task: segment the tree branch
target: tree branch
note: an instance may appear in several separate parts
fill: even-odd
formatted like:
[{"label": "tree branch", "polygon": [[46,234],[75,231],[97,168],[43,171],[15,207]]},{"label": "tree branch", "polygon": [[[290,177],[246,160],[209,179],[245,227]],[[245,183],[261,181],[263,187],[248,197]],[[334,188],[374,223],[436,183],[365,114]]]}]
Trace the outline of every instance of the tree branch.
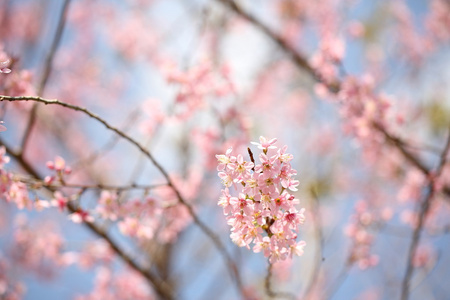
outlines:
[{"label": "tree branch", "polygon": [[[173,292],[168,284],[164,281],[158,278],[149,270],[141,266],[115,242],[112,239],[106,232],[93,222],[84,222],[83,224],[89,228],[94,234],[106,241],[113,250],[123,261],[149,281],[159,296],[163,299],[175,299]],[[0,145],[4,146],[6,150],[20,165],[23,169],[37,180],[42,181],[42,177],[24,158],[21,153],[15,152],[0,139]],[[69,212],[73,213],[77,211],[77,208],[74,203],[68,201],[67,206]],[[55,191],[49,187],[46,187],[51,192]]]},{"label": "tree branch", "polygon": [[103,119],[85,108],[74,105],[56,100],[50,100],[39,97],[23,96],[15,97],[0,95],[0,101],[32,101],[49,105],[56,105],[84,113],[91,118],[96,120],[102,124],[108,129],[112,131],[139,149],[152,163],[164,177],[168,186],[170,187],[175,194],[179,202],[186,207],[194,222],[208,236],[227,262],[231,277],[235,282],[239,292],[243,294],[243,287],[238,268],[225,248],[218,236],[204,223],[199,218],[195,213],[193,207],[184,199],[179,191],[174,184],[167,172],[162,166],[145,147],[122,131],[112,126]]},{"label": "tree branch", "polygon": [[[331,83],[327,83],[321,78],[317,74],[304,55],[290,45],[278,34],[242,8],[233,0],[216,0],[235,13],[240,17],[244,19],[263,32],[291,57],[296,66],[310,74],[316,81],[321,83],[328,87],[329,90],[335,94],[339,92],[341,86],[341,82],[337,80]],[[406,150],[408,144],[398,138],[393,137],[387,130],[379,125],[374,125],[374,128],[385,136],[391,143],[395,147],[404,155],[406,159],[426,175],[428,175],[430,171],[420,159]],[[442,191],[448,196],[450,196],[450,186],[445,186]]]},{"label": "tree branch", "polygon": [[18,181],[25,183],[34,187],[41,187],[52,190],[56,189],[65,188],[72,188],[86,190],[114,190],[118,191],[133,190],[150,190],[158,188],[167,186],[167,183],[156,184],[146,185],[139,184],[119,185],[95,184],[85,184],[69,183],[65,182],[58,184],[47,184],[44,180],[40,180],[35,178],[32,179],[28,178],[18,178]]},{"label": "tree branch", "polygon": [[410,285],[410,281],[413,274],[414,269],[413,262],[420,239],[421,234],[425,221],[426,216],[430,208],[431,204],[435,191],[435,186],[434,188],[435,181],[440,175],[446,163],[447,157],[448,152],[450,148],[450,127],[446,143],[441,155],[440,161],[438,165],[434,174],[430,174],[430,176],[427,194],[425,198],[420,207],[419,217],[416,228],[414,230],[408,252],[407,267],[402,282],[401,295],[401,299],[405,300],[409,299]]}]

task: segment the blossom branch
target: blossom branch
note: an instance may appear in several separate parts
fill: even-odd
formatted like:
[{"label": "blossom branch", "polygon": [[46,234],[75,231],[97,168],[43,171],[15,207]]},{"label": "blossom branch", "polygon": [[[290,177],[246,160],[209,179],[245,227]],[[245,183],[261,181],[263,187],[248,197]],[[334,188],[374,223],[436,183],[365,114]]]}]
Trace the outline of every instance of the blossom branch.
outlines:
[{"label": "blossom branch", "polygon": [[[310,74],[317,81],[325,85],[332,92],[337,94],[341,87],[341,83],[338,79],[331,83],[326,82],[319,76],[317,74],[314,69],[303,55],[297,50],[291,46],[278,34],[242,8],[233,0],[215,0],[221,3],[241,17],[266,34],[271,39],[279,45],[292,59],[296,66]],[[420,159],[405,149],[409,147],[407,143],[395,137],[391,134],[383,127],[378,124],[374,123],[372,127],[385,136],[391,143],[394,147],[398,149],[401,153],[409,162],[420,170],[426,175],[428,175],[430,171]],[[445,186],[442,191],[447,195],[450,196],[450,186]]]},{"label": "blossom branch", "polygon": [[431,204],[435,191],[435,181],[440,175],[444,166],[445,166],[447,160],[447,156],[450,148],[450,127],[449,132],[445,146],[442,152],[439,164],[436,169],[435,173],[430,176],[427,194],[421,205],[418,219],[416,227],[414,230],[408,252],[407,267],[402,282],[401,295],[401,299],[405,300],[409,299],[410,287],[410,282],[414,269],[413,264],[413,260],[416,254],[418,244],[419,244],[421,234],[425,220],[427,214],[430,208]]},{"label": "blossom branch", "polygon": [[[149,281],[149,283],[153,286],[155,290],[162,299],[176,299],[171,288],[166,282],[160,279],[149,270],[140,265],[115,242],[112,239],[102,228],[93,222],[84,222],[83,224],[89,228],[93,233],[107,242],[112,249],[123,261]],[[38,173],[24,158],[20,152],[19,153],[14,151],[8,146],[0,140],[0,145],[4,146],[6,150],[20,165],[23,169],[37,180],[42,181],[42,177]],[[69,212],[73,213],[77,211],[76,205],[72,202],[68,202],[67,205]],[[55,191],[52,188],[46,187],[51,192]]]},{"label": "blossom branch", "polygon": [[19,181],[37,188],[41,187],[49,189],[72,188],[86,190],[113,190],[117,191],[134,190],[150,190],[158,188],[167,186],[167,183],[154,184],[148,185],[137,184],[121,185],[113,185],[101,184],[87,185],[72,183],[62,182],[59,184],[48,184],[43,180],[24,178],[18,178]]},{"label": "blossom branch", "polygon": [[243,289],[242,283],[238,269],[231,257],[226,250],[223,244],[217,235],[202,221],[199,218],[195,213],[193,207],[184,199],[179,191],[175,186],[168,173],[162,166],[145,147],[122,131],[115,127],[114,127],[97,115],[85,108],[56,100],[45,99],[40,97],[24,96],[15,97],[0,95],[0,101],[8,101],[12,102],[17,101],[32,101],[49,105],[58,105],[72,110],[81,112],[104,125],[107,129],[112,131],[136,147],[147,157],[163,176],[165,178],[167,186],[169,186],[175,194],[179,202],[186,207],[194,222],[208,236],[227,262],[230,274],[234,280],[239,291],[242,293]]}]

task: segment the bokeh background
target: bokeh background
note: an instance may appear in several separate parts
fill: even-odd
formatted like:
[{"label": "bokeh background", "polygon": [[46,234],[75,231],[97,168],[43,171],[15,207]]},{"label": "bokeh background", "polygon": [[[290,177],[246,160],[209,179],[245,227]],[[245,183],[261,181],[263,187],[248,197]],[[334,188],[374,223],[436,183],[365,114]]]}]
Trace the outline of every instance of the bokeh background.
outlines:
[{"label": "bokeh background", "polygon": [[[366,136],[376,136],[372,128],[357,128],[342,99],[327,90],[323,81],[356,77],[369,92],[389,104],[382,117],[395,137],[403,139],[399,145],[416,156],[431,170],[439,165],[448,134],[450,119],[450,49],[450,2],[443,0],[424,1],[300,0],[240,1],[238,14],[228,1],[136,0],[119,1],[57,0],[0,0],[0,50],[10,58],[10,74],[0,74],[0,95],[37,95],[87,108],[143,145],[167,171],[197,215],[218,236],[238,266],[246,292],[256,299],[264,299],[267,261],[262,254],[232,244],[223,211],[217,204],[222,186],[217,174],[215,154],[223,154],[229,146],[246,157],[246,147],[261,136],[278,139],[278,146],[287,145],[301,184],[295,195],[306,209],[306,222],[298,232],[307,243],[304,256],[274,266],[273,289],[291,293],[299,299],[398,299],[408,263],[415,265],[410,282],[410,299],[447,299],[450,290],[446,282],[449,264],[449,193],[437,190],[424,224],[414,260],[408,262],[408,253],[422,202],[427,198],[429,179],[385,137],[372,144]],[[67,212],[53,207],[38,211],[33,207],[35,199],[52,200],[57,196],[29,183],[29,208],[20,209],[9,201],[0,200],[0,262],[4,264],[3,282],[18,283],[23,299],[99,299],[98,287],[109,282],[112,299],[152,298],[153,293],[145,281],[127,267],[122,258],[110,255],[104,242],[86,226],[69,221]],[[74,184],[118,186],[164,184],[163,175],[142,152],[97,121],[81,113],[62,107],[24,102],[0,103],[1,117],[8,130],[0,133],[0,143],[7,147],[11,160],[4,168],[23,179],[31,175],[11,153],[19,153],[42,177],[54,174],[45,164],[60,155],[72,169],[65,182]],[[76,204],[97,218],[97,222],[125,252],[169,281],[179,299],[241,299],[223,258],[209,237],[182,211],[166,211],[154,237],[128,236],[119,228],[124,219],[112,220],[98,217],[98,204],[103,188],[84,189]],[[118,190],[117,201],[123,205],[151,197],[167,206],[177,206],[174,195],[165,188]],[[349,232],[357,226],[369,241],[362,251],[372,258],[373,265],[356,258],[358,239]],[[293,60],[289,48],[301,54],[315,70],[306,70]],[[440,185],[450,184],[450,168],[447,163],[443,168]],[[143,291],[134,295],[119,292],[138,287]],[[79,194],[80,188],[65,188],[66,195]],[[254,19],[244,18],[241,12],[248,12]],[[281,47],[274,36],[286,42]]]}]

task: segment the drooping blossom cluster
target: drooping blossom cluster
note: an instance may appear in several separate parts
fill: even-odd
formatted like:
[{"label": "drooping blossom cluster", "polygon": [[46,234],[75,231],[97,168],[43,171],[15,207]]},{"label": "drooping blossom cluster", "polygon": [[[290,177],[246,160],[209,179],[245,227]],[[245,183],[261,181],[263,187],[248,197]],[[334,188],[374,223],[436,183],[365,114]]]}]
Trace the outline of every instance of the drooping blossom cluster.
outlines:
[{"label": "drooping blossom cluster", "polygon": [[[287,152],[287,145],[279,149],[275,146],[277,140],[260,137],[260,143],[253,143],[263,152],[258,155],[260,163],[256,163],[250,150],[249,154],[252,161],[245,161],[242,155],[232,156],[232,149],[228,149],[226,154],[217,155],[219,176],[225,187],[219,200],[218,205],[222,206],[227,219],[227,223],[231,226],[231,239],[239,246],[249,248],[253,242],[253,252],[263,252],[264,256],[269,258],[271,263],[286,259],[294,254],[301,256],[306,242],[302,241],[297,242],[297,233],[299,225],[304,223],[304,209],[299,209],[295,206],[300,202],[289,192],[296,192],[299,182],[292,177],[298,173],[290,165],[293,156]],[[235,195],[231,194],[234,189]]]}]

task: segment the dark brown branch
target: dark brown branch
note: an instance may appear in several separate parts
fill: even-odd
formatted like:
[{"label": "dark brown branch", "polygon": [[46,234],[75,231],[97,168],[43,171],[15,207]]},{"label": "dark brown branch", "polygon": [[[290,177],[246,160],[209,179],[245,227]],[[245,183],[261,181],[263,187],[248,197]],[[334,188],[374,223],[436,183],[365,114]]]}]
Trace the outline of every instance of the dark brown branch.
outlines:
[{"label": "dark brown branch", "polygon": [[253,163],[253,167],[252,170],[255,171],[255,167],[256,165],[254,157],[252,152],[250,148],[247,148],[251,162]]},{"label": "dark brown branch", "polygon": [[74,105],[56,100],[50,100],[39,97],[24,96],[16,97],[6,96],[0,95],[0,101],[33,101],[46,104],[47,105],[56,105],[84,113],[86,115],[96,120],[102,124],[108,129],[112,131],[139,149],[152,163],[164,177],[168,185],[175,194],[179,202],[186,207],[194,222],[208,236],[227,262],[231,277],[233,278],[239,291],[243,294],[243,288],[242,283],[238,269],[233,260],[226,250],[223,244],[219,238],[203,221],[201,221],[194,211],[193,207],[183,198],[181,194],[172,181],[166,170],[162,166],[144,146],[117,128],[112,126],[103,119],[85,108]]},{"label": "dark brown branch", "polygon": [[[100,237],[106,241],[112,249],[123,261],[149,281],[161,299],[176,299],[169,285],[154,275],[150,270],[146,269],[140,265],[116,243],[112,239],[102,228],[93,222],[84,222],[83,224],[89,228],[96,236]],[[14,152],[10,147],[6,145],[0,139],[0,145],[4,146],[9,155],[13,157],[20,165],[23,169],[37,180],[42,181],[42,177],[23,157],[21,153]],[[77,208],[74,203],[68,201],[67,207],[69,212],[73,213],[77,211]],[[55,191],[52,189],[47,187],[50,192]]]}]

